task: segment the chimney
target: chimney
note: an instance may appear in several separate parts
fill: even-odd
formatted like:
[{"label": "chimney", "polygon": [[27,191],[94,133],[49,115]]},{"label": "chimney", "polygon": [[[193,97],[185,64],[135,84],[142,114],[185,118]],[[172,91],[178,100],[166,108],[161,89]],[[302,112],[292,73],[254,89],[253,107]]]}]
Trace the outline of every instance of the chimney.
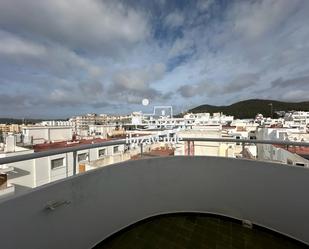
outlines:
[{"label": "chimney", "polygon": [[16,143],[16,139],[14,135],[10,135],[6,137],[6,145],[5,152],[15,152]]}]

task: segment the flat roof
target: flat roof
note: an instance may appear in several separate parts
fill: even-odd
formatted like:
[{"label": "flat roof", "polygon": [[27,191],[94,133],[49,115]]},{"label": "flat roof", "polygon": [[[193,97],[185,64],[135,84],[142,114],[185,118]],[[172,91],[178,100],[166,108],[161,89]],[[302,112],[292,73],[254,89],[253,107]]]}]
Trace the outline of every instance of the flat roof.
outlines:
[{"label": "flat roof", "polygon": [[100,139],[102,138],[88,139],[84,139],[73,141],[64,141],[51,143],[37,144],[33,146],[34,151],[37,152],[55,149],[59,149],[64,148],[73,147],[81,145],[97,143],[114,140],[117,139],[124,138],[126,137],[116,137],[118,138]]}]

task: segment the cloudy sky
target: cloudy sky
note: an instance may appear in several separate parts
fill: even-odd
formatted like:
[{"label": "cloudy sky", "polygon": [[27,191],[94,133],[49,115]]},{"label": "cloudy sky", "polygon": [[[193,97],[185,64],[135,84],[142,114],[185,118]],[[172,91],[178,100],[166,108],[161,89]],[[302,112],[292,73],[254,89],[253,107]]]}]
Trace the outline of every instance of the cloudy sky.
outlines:
[{"label": "cloudy sky", "polygon": [[[103,113],[128,113],[134,110],[150,111],[152,105],[173,105],[177,112],[201,104],[227,105],[242,99],[259,98],[293,101],[309,100],[309,0],[198,0],[194,1],[180,0],[40,0],[0,0],[0,116],[57,118],[90,112]],[[143,98],[150,99],[150,104],[147,108],[140,106]]]}]

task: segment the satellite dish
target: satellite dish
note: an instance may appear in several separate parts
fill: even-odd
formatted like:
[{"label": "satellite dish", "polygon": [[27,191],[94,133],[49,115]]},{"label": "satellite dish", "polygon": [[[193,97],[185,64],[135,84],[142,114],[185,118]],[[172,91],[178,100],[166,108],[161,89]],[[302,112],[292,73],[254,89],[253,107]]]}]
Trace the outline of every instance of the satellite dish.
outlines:
[{"label": "satellite dish", "polygon": [[149,100],[146,98],[142,100],[142,105],[144,106],[148,106],[149,104]]}]

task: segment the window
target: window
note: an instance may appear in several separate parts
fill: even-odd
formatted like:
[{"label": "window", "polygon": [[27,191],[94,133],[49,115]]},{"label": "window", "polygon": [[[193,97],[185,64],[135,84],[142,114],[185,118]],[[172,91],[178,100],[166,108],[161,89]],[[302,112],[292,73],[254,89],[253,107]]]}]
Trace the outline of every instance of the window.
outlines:
[{"label": "window", "polygon": [[88,156],[88,154],[86,153],[81,153],[83,154],[78,154],[78,162],[85,161],[87,160]]},{"label": "window", "polygon": [[119,151],[119,146],[114,146],[113,149],[113,153],[118,153]]},{"label": "window", "polygon": [[[241,139],[241,137],[239,136],[234,137],[237,139]],[[237,142],[236,145],[240,145],[242,143]]]},{"label": "window", "polygon": [[106,155],[106,148],[98,150],[98,157],[102,157]]},{"label": "window", "polygon": [[57,159],[51,160],[51,169],[59,168],[60,167],[64,166],[64,158],[59,158]]}]

